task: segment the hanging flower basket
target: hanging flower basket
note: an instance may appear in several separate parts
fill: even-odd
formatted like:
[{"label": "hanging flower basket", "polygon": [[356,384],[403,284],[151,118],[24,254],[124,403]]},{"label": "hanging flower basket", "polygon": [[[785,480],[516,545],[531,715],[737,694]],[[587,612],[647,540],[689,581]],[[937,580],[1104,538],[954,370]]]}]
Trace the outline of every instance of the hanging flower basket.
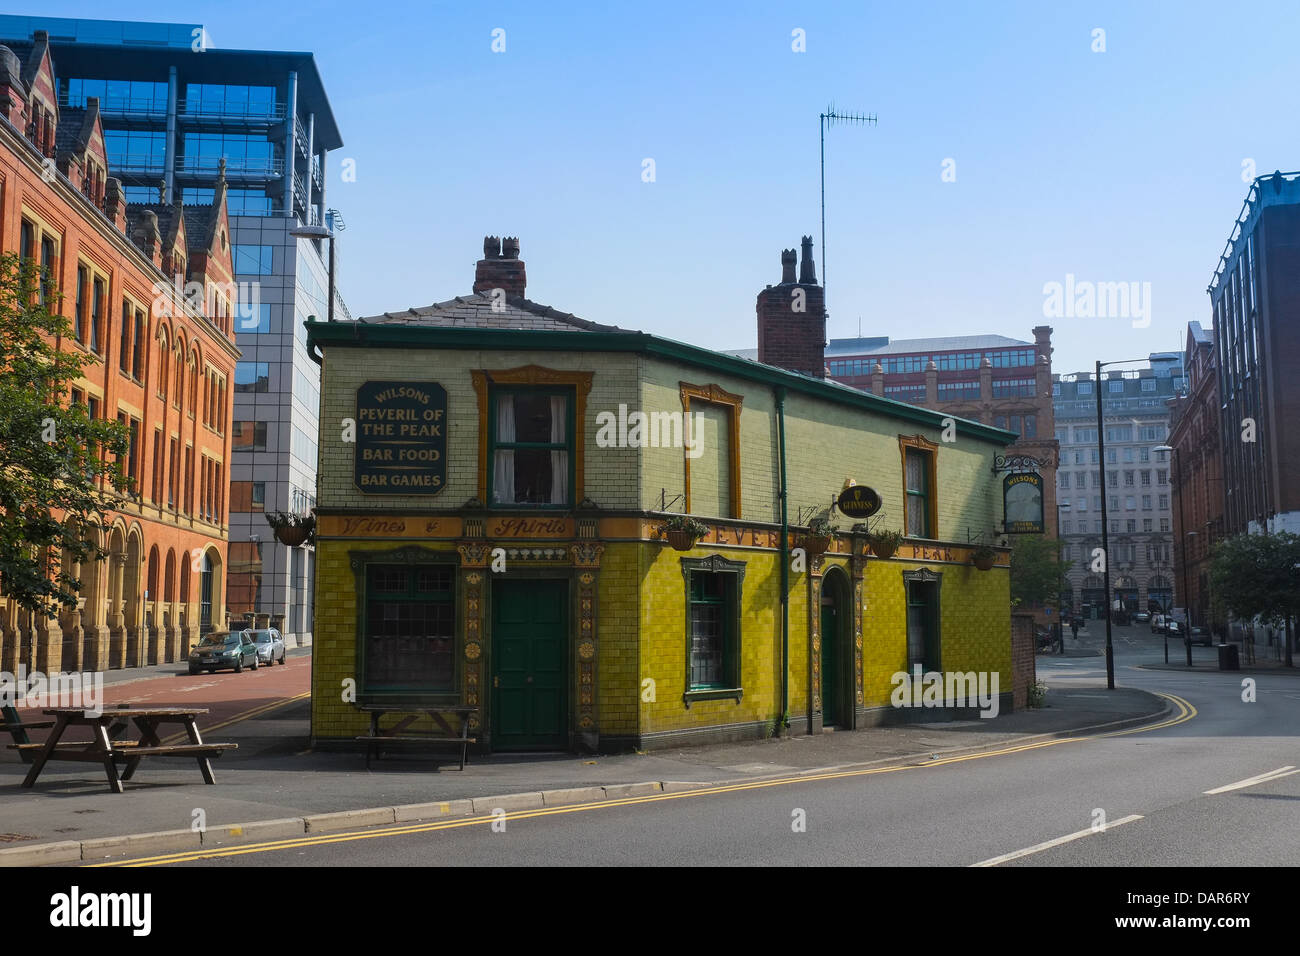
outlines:
[{"label": "hanging flower basket", "polygon": [[660,529],[673,549],[682,552],[690,551],[694,548],[697,542],[707,534],[708,526],[692,517],[683,515],[674,515],[666,520]]},{"label": "hanging flower basket", "polygon": [[883,531],[869,534],[867,538],[872,554],[881,559],[889,559],[897,552],[902,540],[902,533],[895,531]]},{"label": "hanging flower basket", "polygon": [[979,571],[990,571],[995,564],[996,560],[996,552],[991,548],[987,546],[980,546],[973,551],[971,561]]},{"label": "hanging flower basket", "polygon": [[277,541],[289,547],[298,547],[314,539],[315,516],[311,514],[301,515],[288,512],[273,512],[266,515],[267,522],[273,528]]},{"label": "hanging flower basket", "polygon": [[801,545],[805,550],[808,556],[813,557],[822,555],[828,550],[833,539],[833,535],[828,534],[824,535],[812,535],[804,536],[801,540]]},{"label": "hanging flower basket", "polygon": [[834,532],[828,519],[824,516],[820,516],[810,519],[808,527],[808,534],[801,537],[798,543],[810,557],[820,556],[828,550],[834,538]]}]

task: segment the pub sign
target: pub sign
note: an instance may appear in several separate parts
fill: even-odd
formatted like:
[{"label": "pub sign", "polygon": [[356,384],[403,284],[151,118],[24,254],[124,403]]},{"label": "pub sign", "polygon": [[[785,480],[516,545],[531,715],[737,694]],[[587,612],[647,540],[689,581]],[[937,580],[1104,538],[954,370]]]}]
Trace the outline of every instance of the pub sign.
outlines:
[{"label": "pub sign", "polygon": [[431,495],[443,490],[446,478],[446,455],[447,397],[445,389],[437,383],[380,381],[363,383],[357,390],[356,433],[354,483],[363,494]]},{"label": "pub sign", "polygon": [[1008,474],[1004,479],[1004,529],[1006,533],[1044,533],[1044,510],[1043,479],[1040,474],[1032,472]]},{"label": "pub sign", "polygon": [[866,518],[875,514],[881,508],[881,500],[879,494],[873,489],[867,486],[853,485],[844,489],[837,498],[837,506],[841,513],[852,518]]}]

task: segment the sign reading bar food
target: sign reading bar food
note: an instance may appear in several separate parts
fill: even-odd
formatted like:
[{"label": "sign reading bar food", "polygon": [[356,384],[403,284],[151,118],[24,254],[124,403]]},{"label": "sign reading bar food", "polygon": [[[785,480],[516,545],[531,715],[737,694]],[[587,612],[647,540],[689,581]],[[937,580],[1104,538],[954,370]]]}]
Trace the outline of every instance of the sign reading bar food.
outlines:
[{"label": "sign reading bar food", "polygon": [[435,383],[405,382],[366,382],[357,389],[357,402],[354,482],[360,492],[374,494],[435,494],[443,489],[446,478],[446,456],[447,398],[445,388]]},{"label": "sign reading bar food", "polygon": [[881,507],[882,502],[877,492],[872,488],[865,486],[854,485],[844,489],[840,494],[837,500],[837,507],[845,516],[853,518],[866,518],[875,514]]},{"label": "sign reading bar food", "polygon": [[1039,473],[1011,473],[1004,478],[1004,528],[1007,533],[1044,533],[1043,478]]}]

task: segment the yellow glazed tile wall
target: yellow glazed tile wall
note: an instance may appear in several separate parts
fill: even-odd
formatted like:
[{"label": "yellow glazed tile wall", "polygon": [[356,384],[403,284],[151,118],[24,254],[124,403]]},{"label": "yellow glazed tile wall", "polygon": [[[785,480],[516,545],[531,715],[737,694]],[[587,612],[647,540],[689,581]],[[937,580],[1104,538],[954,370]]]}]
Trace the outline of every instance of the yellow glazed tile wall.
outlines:
[{"label": "yellow glazed tile wall", "polygon": [[641,676],[639,664],[639,621],[638,606],[640,589],[638,569],[640,544],[629,542],[607,544],[601,562],[597,586],[597,629],[599,640],[597,667],[597,714],[600,733],[604,735],[633,735],[637,732],[638,707],[641,691]]},{"label": "yellow glazed tile wall", "polygon": [[1004,567],[982,572],[969,565],[869,559],[864,575],[863,602],[863,665],[864,707],[889,706],[893,674],[907,670],[906,601],[902,572],[926,568],[943,575],[940,590],[941,666],[944,671],[998,671],[1000,690],[1011,691],[1011,663],[1009,573]]},{"label": "yellow glazed tile wall", "polygon": [[[641,653],[641,676],[655,679],[656,701],[640,701],[641,734],[771,719],[778,714],[780,694],[780,653],[781,645],[778,556],[772,552],[749,551],[705,545],[684,553],[659,545],[642,546]],[[704,558],[716,553],[729,560],[746,562],[742,596],[741,647],[741,681],[744,694],[741,703],[730,700],[693,701],[689,709],[685,705],[687,653],[685,584],[680,558]],[[799,639],[791,632],[791,663],[806,650],[806,635]]]}]

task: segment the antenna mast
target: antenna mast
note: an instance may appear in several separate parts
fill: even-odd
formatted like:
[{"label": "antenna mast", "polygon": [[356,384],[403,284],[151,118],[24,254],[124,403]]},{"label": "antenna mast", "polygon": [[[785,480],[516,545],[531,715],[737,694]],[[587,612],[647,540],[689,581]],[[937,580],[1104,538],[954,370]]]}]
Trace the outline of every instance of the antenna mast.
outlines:
[{"label": "antenna mast", "polygon": [[[827,256],[825,230],[825,133],[828,126],[834,126],[837,121],[851,125],[877,125],[877,118],[875,114],[839,113],[832,102],[823,113],[819,114],[821,167],[821,240],[823,301],[827,284]],[[824,307],[824,315],[828,312]]]}]

